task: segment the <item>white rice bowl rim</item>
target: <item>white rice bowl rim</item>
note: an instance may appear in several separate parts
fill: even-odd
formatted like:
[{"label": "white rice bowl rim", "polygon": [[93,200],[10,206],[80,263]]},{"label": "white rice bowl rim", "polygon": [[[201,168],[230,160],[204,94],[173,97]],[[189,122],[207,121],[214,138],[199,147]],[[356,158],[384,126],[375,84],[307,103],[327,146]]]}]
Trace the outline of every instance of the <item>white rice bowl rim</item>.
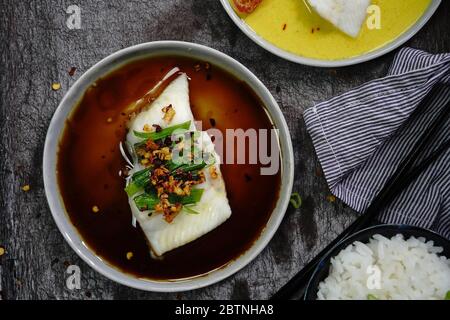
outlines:
[{"label": "white rice bowl rim", "polygon": [[[424,237],[428,241],[432,240],[435,246],[443,247],[444,251],[445,252],[450,250],[450,241],[441,235],[434,231],[416,226],[401,224],[381,224],[366,228],[350,235],[338,243],[321,259],[308,282],[303,298],[306,300],[316,300],[319,284],[327,278],[325,277],[319,281],[316,280],[321,275],[321,271],[325,268],[330,268],[332,258],[336,257],[339,253],[350,245],[358,241],[366,244],[374,235],[379,234],[390,239],[397,234],[401,234],[404,238],[406,240],[413,236],[417,238]],[[438,256],[445,256],[448,260],[450,257],[443,253],[439,253]],[[393,235],[385,235],[389,231],[393,231]],[[359,237],[366,234],[368,235],[361,240]],[[329,276],[329,270],[325,275]],[[421,234],[420,233],[428,234],[428,236]],[[405,233],[410,233],[410,235],[405,235]],[[439,239],[439,243],[435,242]]]}]

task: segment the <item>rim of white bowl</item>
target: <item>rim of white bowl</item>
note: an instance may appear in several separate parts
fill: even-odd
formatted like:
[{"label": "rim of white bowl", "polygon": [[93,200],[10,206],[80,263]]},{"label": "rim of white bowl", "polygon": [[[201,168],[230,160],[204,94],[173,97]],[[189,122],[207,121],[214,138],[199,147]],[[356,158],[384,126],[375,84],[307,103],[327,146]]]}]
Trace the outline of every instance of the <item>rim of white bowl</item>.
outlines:
[{"label": "rim of white bowl", "polygon": [[[67,92],[53,115],[46,137],[43,156],[43,175],[45,191],[51,213],[60,231],[73,250],[90,266],[99,273],[116,282],[137,289],[156,292],[178,292],[196,289],[211,285],[225,279],[248,265],[267,245],[277,230],[284,216],[289,203],[293,183],[294,163],[292,143],[288,127],[280,108],[270,92],[258,78],[242,64],[224,53],[202,45],[187,42],[175,41],[157,41],[137,45],[117,51],[95,64],[78,79]],[[65,122],[88,87],[99,78],[117,68],[132,61],[147,57],[166,55],[170,54],[185,56],[207,60],[235,75],[248,84],[263,102],[273,122],[279,130],[280,151],[282,155],[281,162],[282,167],[280,193],[277,203],[266,226],[259,237],[248,250],[225,266],[212,271],[205,275],[181,280],[170,280],[164,281],[139,278],[121,271],[117,269],[99,257],[84,243],[82,238],[70,221],[61,198],[57,178],[57,155],[60,138],[65,126]]]},{"label": "rim of white bowl", "polygon": [[260,36],[238,16],[228,0],[220,0],[224,8],[228,15],[237,26],[243,32],[253,41],[261,47],[270,52],[286,60],[296,63],[310,66],[330,68],[349,66],[372,60],[388,53],[394,50],[412,38],[426,24],[436,11],[442,0],[432,0],[432,1],[426,11],[416,23],[398,37],[382,47],[375,50],[352,58],[335,60],[324,60],[305,57],[301,56],[280,48],[271,43]]}]

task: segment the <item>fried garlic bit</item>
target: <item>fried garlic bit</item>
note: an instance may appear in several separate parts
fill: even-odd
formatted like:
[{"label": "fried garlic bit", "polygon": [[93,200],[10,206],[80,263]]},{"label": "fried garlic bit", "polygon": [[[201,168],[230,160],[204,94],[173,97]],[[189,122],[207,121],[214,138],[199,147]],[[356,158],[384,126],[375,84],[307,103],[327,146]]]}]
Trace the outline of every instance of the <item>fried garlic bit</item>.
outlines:
[{"label": "fried garlic bit", "polygon": [[212,179],[214,179],[218,178],[218,173],[215,166],[211,166],[210,168],[209,166],[209,173]]},{"label": "fried garlic bit", "polygon": [[30,184],[29,186],[28,184],[21,187],[22,191],[27,192],[30,190]]},{"label": "fried garlic bit", "polygon": [[4,255],[6,251],[5,248],[0,246],[0,256],[3,256]]},{"label": "fried garlic bit", "polygon": [[160,159],[161,160],[167,160],[165,161],[171,160],[172,156],[171,152],[170,151],[169,147],[164,147],[158,150],[153,151],[153,155]]},{"label": "fried garlic bit", "polygon": [[53,82],[55,83],[52,83],[52,90],[56,91],[60,89],[61,88],[61,84],[57,82]]},{"label": "fried garlic bit", "polygon": [[112,117],[108,117],[106,121],[108,122],[106,123],[111,123],[113,121]]},{"label": "fried garlic bit", "polygon": [[147,124],[146,123],[143,127],[143,131],[146,132],[151,132],[153,131],[153,127]]},{"label": "fried garlic bit", "polygon": [[92,212],[97,213],[100,211],[99,207],[96,205],[95,204],[92,208]]},{"label": "fried garlic bit", "polygon": [[169,194],[174,194],[178,196],[186,196],[190,195],[192,186],[203,183],[205,180],[204,174],[200,171],[195,177],[190,173],[185,173],[181,171],[177,171],[173,173],[163,166],[161,166],[153,171],[150,178],[150,181],[157,191],[157,195],[160,200],[154,207],[155,212],[162,213],[166,222],[171,223],[179,213],[183,207],[181,203],[171,203],[169,200]]},{"label": "fried garlic bit", "polygon": [[170,123],[176,114],[174,109],[173,108],[172,104],[170,104],[162,109],[162,111],[164,114],[163,119],[166,123]]},{"label": "fried garlic bit", "polygon": [[126,255],[127,260],[131,260],[132,259],[134,254],[132,253],[134,252],[129,251],[131,252],[127,252]]},{"label": "fried garlic bit", "polygon": [[142,158],[140,161],[141,164],[144,165],[152,164],[156,158],[162,161],[167,161],[172,159],[172,154],[169,147],[161,147],[153,141],[151,139],[147,141],[145,149],[138,149],[137,154]]}]

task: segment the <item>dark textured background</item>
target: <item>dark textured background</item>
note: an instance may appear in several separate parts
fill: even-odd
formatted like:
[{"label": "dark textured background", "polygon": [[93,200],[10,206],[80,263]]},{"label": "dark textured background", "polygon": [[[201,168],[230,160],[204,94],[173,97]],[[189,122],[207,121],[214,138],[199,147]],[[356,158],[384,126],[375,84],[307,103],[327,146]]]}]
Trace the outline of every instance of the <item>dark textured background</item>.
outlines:
[{"label": "dark textured background", "polygon": [[[301,117],[303,110],[318,102],[386,73],[393,54],[359,65],[335,70],[306,67],[285,61],[263,50],[241,33],[228,17],[217,0],[186,0],[54,1],[22,1],[0,0],[0,48],[1,54],[0,77],[0,195],[0,245],[6,249],[6,254],[0,257],[0,298],[5,299],[118,299],[162,299],[227,299],[266,298],[272,294],[323,247],[341,232],[356,216],[340,202],[329,202],[327,187]],[[279,103],[289,124],[294,144],[296,173],[294,190],[300,192],[304,203],[300,210],[290,209],[276,235],[269,245],[250,265],[228,279],[210,287],[189,292],[176,294],[149,293],[128,288],[110,281],[87,266],[66,243],[56,227],[48,208],[44,192],[42,177],[42,153],[47,128],[54,111],[66,91],[83,72],[102,58],[120,49],[143,42],[169,39],[190,41],[210,46],[224,52],[243,63],[263,81]],[[450,1],[444,1],[437,13],[426,26],[408,45],[434,52],[450,51]],[[82,270],[81,290],[70,291],[65,287],[66,267],[70,264],[77,264]],[[69,30],[65,24],[67,6],[78,3],[82,11],[82,30]],[[51,82],[61,82],[62,90],[51,91]],[[25,184],[31,184],[31,190],[26,193],[20,189]],[[71,67],[78,68],[74,76],[67,74]]]}]

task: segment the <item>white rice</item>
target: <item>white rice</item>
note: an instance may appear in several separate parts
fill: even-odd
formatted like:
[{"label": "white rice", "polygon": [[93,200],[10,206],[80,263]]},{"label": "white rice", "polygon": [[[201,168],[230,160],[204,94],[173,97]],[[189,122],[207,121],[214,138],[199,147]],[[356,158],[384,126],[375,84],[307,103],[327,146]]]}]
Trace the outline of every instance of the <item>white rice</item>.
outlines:
[{"label": "white rice", "polygon": [[378,234],[373,236],[368,244],[355,242],[344,249],[338,255],[331,259],[330,274],[324,281],[320,283],[317,298],[321,300],[341,300],[356,299],[360,300],[373,299],[392,299],[396,300],[409,299],[444,299],[450,288],[450,259],[437,255],[443,251],[442,247],[434,246],[433,241],[427,241],[423,238],[412,237],[407,240],[400,234],[389,239]]}]

